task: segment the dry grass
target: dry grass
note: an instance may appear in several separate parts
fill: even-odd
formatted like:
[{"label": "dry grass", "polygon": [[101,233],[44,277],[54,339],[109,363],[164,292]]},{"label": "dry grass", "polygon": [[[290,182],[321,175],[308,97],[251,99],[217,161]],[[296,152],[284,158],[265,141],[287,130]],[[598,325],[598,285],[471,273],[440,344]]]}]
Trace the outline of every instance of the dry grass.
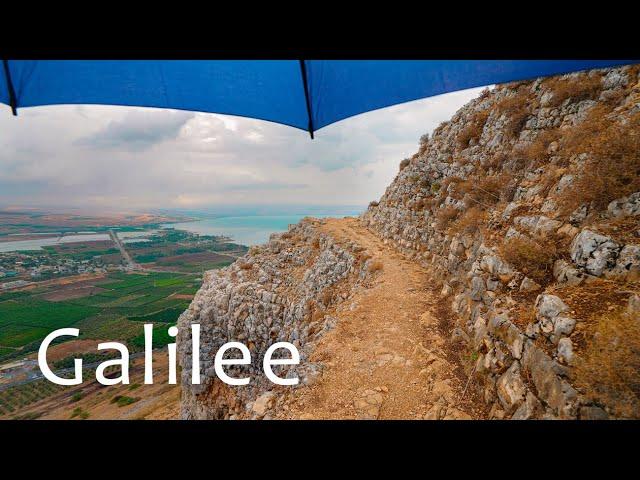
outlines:
[{"label": "dry grass", "polygon": [[463,214],[459,216],[456,220],[450,223],[449,232],[457,234],[471,234],[478,230],[478,229],[484,222],[486,218],[486,212],[480,208],[476,207],[472,207],[465,210]]},{"label": "dry grass", "polygon": [[509,184],[510,178],[507,174],[491,175],[485,175],[484,172],[479,172],[466,180],[458,179],[451,180],[447,183],[455,183],[454,191],[451,196],[459,200],[464,200],[468,207],[482,206],[488,209],[503,199],[505,187]]},{"label": "dry grass", "polygon": [[490,170],[500,170],[507,161],[508,157],[506,153],[502,151],[499,151],[491,156],[486,158],[481,162],[481,166],[485,169]]},{"label": "dry grass", "polygon": [[413,203],[412,208],[413,211],[421,211],[430,206],[431,204],[430,199],[422,198],[420,198]]},{"label": "dry grass", "polygon": [[447,230],[452,222],[457,218],[460,213],[460,210],[452,206],[446,206],[438,209],[435,215],[438,229],[443,230]]},{"label": "dry grass", "polygon": [[552,142],[557,141],[560,137],[560,133],[558,129],[551,130],[546,130],[537,135],[537,136],[532,142],[527,145],[516,148],[513,153],[521,160],[523,166],[527,168],[537,168],[543,165],[547,164],[550,156],[549,151],[549,147]]},{"label": "dry grass", "polygon": [[552,276],[553,264],[559,257],[558,249],[554,241],[548,239],[543,237],[538,237],[534,239],[522,236],[509,239],[504,242],[501,248],[502,257],[512,266],[526,275],[539,283],[544,283],[550,280]]},{"label": "dry grass", "polygon": [[383,270],[384,266],[382,261],[378,260],[374,260],[370,262],[369,263],[367,268],[369,273],[375,273],[375,272]]},{"label": "dry grass", "polygon": [[527,89],[527,84],[523,84],[518,87],[515,95],[503,98],[496,105],[497,110],[508,118],[503,130],[507,138],[514,138],[518,137],[531,113],[532,109],[529,98],[529,93]]},{"label": "dry grass", "polygon": [[463,149],[467,148],[472,140],[477,141],[480,137],[489,114],[489,110],[483,110],[474,113],[474,114],[457,138],[458,148]]},{"label": "dry grass", "polygon": [[319,295],[319,302],[323,304],[325,307],[329,306],[332,302],[335,294],[334,289],[331,287],[326,287]]},{"label": "dry grass", "polygon": [[253,264],[245,261],[241,259],[237,260],[237,262],[240,269],[245,270],[250,270],[253,268]]},{"label": "dry grass", "polygon": [[596,332],[584,351],[577,359],[575,368],[576,384],[590,400],[609,407],[615,415],[629,418],[640,418],[640,317],[622,311],[602,315],[598,323]]},{"label": "dry grass", "polygon": [[544,81],[543,85],[553,91],[553,95],[548,105],[550,107],[557,107],[564,103],[568,98],[574,102],[578,102],[586,100],[596,100],[599,96],[602,89],[602,73],[596,72],[588,76],[571,77],[567,78],[559,77],[553,77]]},{"label": "dry grass", "polygon": [[604,210],[612,200],[625,196],[640,190],[640,113],[635,114],[622,124],[610,118],[611,108],[605,105],[598,105],[592,109],[585,121],[573,129],[565,140],[564,153],[568,156],[586,155],[575,180],[561,203],[563,213],[568,214],[583,204],[592,204],[597,211]]}]

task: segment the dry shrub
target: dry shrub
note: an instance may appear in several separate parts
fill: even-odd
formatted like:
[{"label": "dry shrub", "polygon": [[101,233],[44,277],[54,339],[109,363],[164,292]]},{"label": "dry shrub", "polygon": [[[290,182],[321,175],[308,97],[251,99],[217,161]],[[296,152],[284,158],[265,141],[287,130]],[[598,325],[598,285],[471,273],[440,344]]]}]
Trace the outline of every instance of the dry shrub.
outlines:
[{"label": "dry shrub", "polygon": [[420,198],[414,202],[413,207],[412,205],[412,210],[416,211],[420,211],[425,209],[426,208],[430,205],[429,199],[424,198]]},{"label": "dry shrub", "polygon": [[441,123],[434,129],[432,137],[434,138],[440,135],[448,124],[449,122],[447,121],[445,121]]},{"label": "dry shrub", "polygon": [[481,177],[475,180],[472,191],[474,192],[474,199],[484,204],[488,204],[492,205],[500,201],[503,189],[509,180],[509,176],[501,173],[500,175],[486,176]]},{"label": "dry shrub", "polygon": [[488,208],[497,203],[501,200],[502,191],[509,180],[508,176],[504,174],[498,175],[478,175],[456,184],[454,198],[460,199],[464,199],[469,207],[480,205]]},{"label": "dry shrub", "polygon": [[319,294],[318,298],[319,300],[325,307],[330,305],[334,297],[334,291],[331,287],[327,287]]},{"label": "dry shrub", "polygon": [[550,107],[556,107],[560,105],[570,98],[574,102],[579,102],[585,100],[596,100],[599,96],[602,89],[602,73],[596,72],[592,75],[586,76],[582,75],[577,77],[564,78],[560,77],[554,77],[547,79],[544,83],[549,89],[553,91],[553,95],[548,105]]},{"label": "dry shrub", "polygon": [[471,140],[477,141],[480,137],[489,114],[489,110],[484,110],[475,112],[470,120],[460,133],[457,139],[458,148],[463,149],[467,148],[469,145]]},{"label": "dry shrub", "polygon": [[373,207],[377,207],[379,204],[379,202],[377,201],[372,201],[369,203],[369,207],[371,208]]},{"label": "dry shrub", "polygon": [[633,114],[626,122],[616,122],[609,118],[610,108],[604,105],[599,105],[593,108],[583,123],[575,127],[566,138],[564,152],[567,156],[587,154],[586,158],[583,162],[574,182],[568,190],[561,203],[563,213],[568,214],[583,204],[592,204],[598,212],[605,209],[612,200],[625,196],[640,190],[640,113]]},{"label": "dry shrub", "polygon": [[317,250],[320,249],[320,238],[318,237],[314,237],[311,243],[313,249]]},{"label": "dry shrub", "polygon": [[370,261],[367,268],[369,273],[372,273],[383,270],[383,263],[379,260],[372,260],[374,261]]},{"label": "dry shrub", "polygon": [[477,207],[471,207],[464,211],[464,213],[458,217],[455,221],[451,222],[449,230],[452,233],[470,234],[475,232],[483,222],[485,219],[485,211]]},{"label": "dry shrub", "polygon": [[508,159],[508,155],[504,152],[500,151],[491,156],[486,158],[481,162],[481,166],[486,169],[498,170],[501,169]]},{"label": "dry shrub", "polygon": [[437,227],[441,230],[445,230],[449,228],[451,222],[452,222],[457,218],[460,213],[460,210],[452,206],[446,206],[437,210],[435,215],[437,224]]},{"label": "dry shrub", "polygon": [[554,262],[560,256],[556,245],[554,241],[544,237],[536,237],[535,239],[524,236],[519,236],[506,240],[501,247],[501,255],[508,263],[529,277],[540,283],[543,283],[551,278]]},{"label": "dry shrub", "polygon": [[595,334],[582,353],[576,360],[576,384],[590,400],[610,408],[615,416],[640,418],[640,319],[638,314],[634,315],[621,311],[603,315],[598,321]]},{"label": "dry shrub", "polygon": [[518,89],[515,95],[501,99],[496,106],[497,110],[508,118],[503,130],[505,134],[508,138],[516,138],[522,130],[531,112],[531,107],[527,90],[523,84]]},{"label": "dry shrub", "polygon": [[253,266],[253,264],[245,261],[246,260],[239,259],[237,262],[240,269],[245,270],[251,270]]},{"label": "dry shrub", "polygon": [[551,143],[558,140],[560,137],[560,133],[558,129],[551,130],[546,130],[538,134],[536,138],[530,143],[524,146],[520,146],[513,150],[513,154],[521,160],[521,165],[527,168],[537,168],[548,163],[549,157],[550,156],[548,150]]},{"label": "dry shrub", "polygon": [[464,181],[461,177],[455,176],[448,176],[442,180],[439,190],[442,190],[443,192],[447,192],[449,185],[454,184],[454,186],[459,183],[464,182]]},{"label": "dry shrub", "polygon": [[399,171],[401,171],[409,165],[410,161],[410,159],[406,158],[402,160],[399,165]]},{"label": "dry shrub", "polygon": [[539,180],[538,184],[541,188],[539,195],[546,197],[553,186],[557,184],[557,183],[566,171],[566,169],[558,167],[554,165],[549,165],[544,171]]},{"label": "dry shrub", "polygon": [[427,149],[429,145],[430,137],[428,133],[424,133],[420,138],[419,141],[419,148],[418,155],[420,155],[424,153]]}]

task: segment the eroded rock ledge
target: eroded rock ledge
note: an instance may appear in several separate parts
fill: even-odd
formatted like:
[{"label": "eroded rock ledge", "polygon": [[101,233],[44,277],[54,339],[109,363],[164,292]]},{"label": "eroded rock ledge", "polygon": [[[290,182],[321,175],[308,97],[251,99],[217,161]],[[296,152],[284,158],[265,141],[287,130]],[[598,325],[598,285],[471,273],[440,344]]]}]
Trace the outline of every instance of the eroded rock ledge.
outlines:
[{"label": "eroded rock ledge", "polygon": [[[321,365],[310,363],[308,357],[316,340],[334,325],[335,320],[324,313],[328,307],[349,297],[352,285],[365,282],[369,275],[368,260],[360,255],[361,248],[354,244],[338,244],[330,237],[319,232],[315,227],[320,221],[305,219],[285,233],[272,235],[267,245],[254,248],[244,257],[225,269],[207,272],[203,285],[188,309],[179,319],[178,357],[182,370],[183,391],[181,417],[188,419],[261,418],[274,398],[273,385],[265,378],[261,368],[262,360],[268,347],[278,341],[291,342],[300,350],[301,365],[295,369],[303,387],[315,376]],[[230,340],[246,343],[252,353],[253,363],[242,371],[253,378],[251,384],[245,387],[228,387],[218,380],[214,381],[213,356],[220,346]],[[202,384],[191,385],[191,348],[190,323],[201,323],[201,362]],[[288,373],[282,370],[279,375],[285,377]],[[349,288],[340,288],[348,284]]]}]

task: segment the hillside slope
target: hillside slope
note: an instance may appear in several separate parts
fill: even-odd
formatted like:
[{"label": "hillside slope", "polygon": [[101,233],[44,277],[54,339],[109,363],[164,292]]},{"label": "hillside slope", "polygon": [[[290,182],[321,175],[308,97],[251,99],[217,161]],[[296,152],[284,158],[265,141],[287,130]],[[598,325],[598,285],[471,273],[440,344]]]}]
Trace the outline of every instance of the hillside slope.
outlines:
[{"label": "hillside slope", "polygon": [[[598,418],[639,416],[640,278],[640,104],[639,67],[633,66],[499,86],[467,104],[429,137],[423,136],[418,154],[401,162],[399,174],[379,202],[373,202],[359,220],[305,220],[226,269],[209,273],[200,292],[180,320],[179,353],[183,377],[182,418]],[[227,387],[213,377],[212,358],[219,345],[232,339],[248,344],[259,364],[268,345],[279,340],[291,341],[302,350],[299,388],[274,388],[253,365],[248,369],[254,380],[248,387]],[[204,384],[190,385],[190,322],[202,324]]]}]

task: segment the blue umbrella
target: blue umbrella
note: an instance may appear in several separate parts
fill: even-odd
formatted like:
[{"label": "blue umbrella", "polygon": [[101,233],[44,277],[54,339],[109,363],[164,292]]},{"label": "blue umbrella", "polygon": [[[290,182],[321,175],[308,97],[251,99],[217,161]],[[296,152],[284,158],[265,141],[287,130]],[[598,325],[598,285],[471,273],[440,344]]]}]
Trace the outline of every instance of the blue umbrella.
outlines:
[{"label": "blue umbrella", "polygon": [[315,131],[334,122],[365,112],[405,102],[467,88],[558,74],[594,68],[601,68],[633,63],[638,60],[304,60],[3,60],[4,75],[0,75],[0,102],[10,105],[15,116],[18,108],[59,104],[98,104],[155,107],[235,115],[271,121],[309,131],[312,138]]}]

